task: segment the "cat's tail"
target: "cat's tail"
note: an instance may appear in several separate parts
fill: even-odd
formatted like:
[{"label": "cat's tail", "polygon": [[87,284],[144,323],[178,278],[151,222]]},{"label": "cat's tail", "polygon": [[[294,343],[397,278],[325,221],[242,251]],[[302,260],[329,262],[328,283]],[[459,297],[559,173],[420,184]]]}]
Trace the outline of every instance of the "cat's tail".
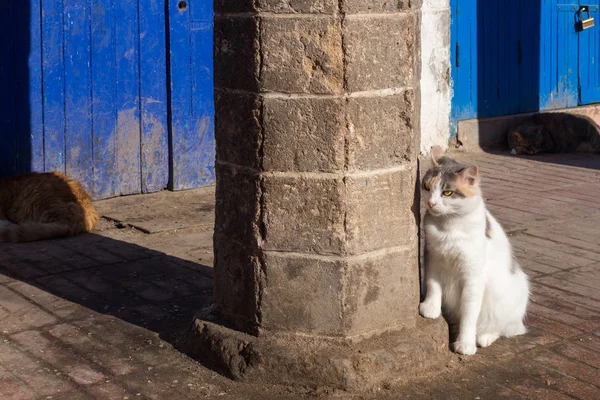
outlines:
[{"label": "cat's tail", "polygon": [[57,223],[46,223],[26,222],[28,223],[16,224],[11,224],[6,226],[0,227],[0,242],[11,242],[15,243],[24,242],[28,242],[75,235],[82,232],[83,230],[65,224]]}]

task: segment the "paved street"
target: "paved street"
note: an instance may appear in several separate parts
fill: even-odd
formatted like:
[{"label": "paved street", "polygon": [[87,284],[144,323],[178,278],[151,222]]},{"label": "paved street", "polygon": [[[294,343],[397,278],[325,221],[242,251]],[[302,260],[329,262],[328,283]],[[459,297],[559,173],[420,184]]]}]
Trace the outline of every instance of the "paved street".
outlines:
[{"label": "paved street", "polygon": [[379,392],[358,396],[323,389],[299,391],[281,387],[258,387],[230,381],[180,354],[174,347],[195,312],[211,299],[213,189],[130,197],[97,202],[104,219],[96,233],[69,239],[16,245],[0,245],[0,399],[128,399],[139,398],[166,399],[219,398],[244,399],[291,399],[301,397],[387,399],[488,399],[492,398],[555,399],[600,399],[600,157],[587,155],[542,156],[529,159],[480,153],[459,155],[477,162],[483,172],[485,197],[491,210],[509,231],[517,256],[532,280],[532,302],[526,323],[531,331],[524,337],[499,341],[470,358],[454,356],[446,368],[420,380],[382,388]]}]

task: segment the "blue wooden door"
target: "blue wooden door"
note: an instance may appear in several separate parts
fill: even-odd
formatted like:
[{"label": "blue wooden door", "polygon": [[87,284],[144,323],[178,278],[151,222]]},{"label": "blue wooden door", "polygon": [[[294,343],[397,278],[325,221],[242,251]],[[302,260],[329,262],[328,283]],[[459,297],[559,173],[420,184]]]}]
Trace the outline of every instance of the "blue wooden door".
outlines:
[{"label": "blue wooden door", "polygon": [[164,0],[97,0],[75,1],[49,0],[1,0],[0,5],[0,125],[0,175],[11,175],[28,171],[62,171],[81,181],[96,199],[138,193],[154,192],[169,187],[183,189],[211,184],[214,180],[213,164],[214,154],[212,84],[212,2],[208,0],[169,1],[166,8]]},{"label": "blue wooden door", "polygon": [[591,14],[598,22],[598,7],[600,0],[571,2],[556,0],[452,0],[451,42],[452,74],[454,93],[452,108],[452,122],[463,119],[489,117],[520,113],[573,107],[600,101],[600,25],[580,32],[576,28],[582,5],[591,4]]},{"label": "blue wooden door", "polygon": [[171,177],[172,188],[176,190],[204,186],[213,182],[215,178],[214,171],[215,146],[214,133],[213,71],[212,64],[213,34],[213,7],[212,0],[167,0],[169,5],[170,37],[170,67],[172,116],[171,121],[172,136],[171,147],[172,154]]},{"label": "blue wooden door", "polygon": [[584,5],[589,5],[591,17],[595,18],[595,26],[591,28],[584,30],[579,33],[579,72],[580,104],[588,104],[600,102],[600,15],[599,10],[600,0],[591,0]]}]

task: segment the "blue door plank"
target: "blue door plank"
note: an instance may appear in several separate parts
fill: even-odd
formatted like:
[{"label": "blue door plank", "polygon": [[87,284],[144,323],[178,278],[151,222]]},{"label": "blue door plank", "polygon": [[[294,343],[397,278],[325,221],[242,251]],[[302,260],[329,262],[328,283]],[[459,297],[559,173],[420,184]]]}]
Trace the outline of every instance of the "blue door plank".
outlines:
[{"label": "blue door plank", "polygon": [[563,35],[566,45],[564,48],[565,52],[564,56],[559,58],[564,60],[565,81],[563,85],[559,79],[559,88],[564,85],[564,92],[559,93],[559,97],[564,97],[566,100],[566,107],[570,108],[578,105],[579,94],[578,91],[578,47],[579,35],[574,28],[574,12],[565,12],[561,17],[559,29],[564,29]]},{"label": "blue door plank", "polygon": [[520,16],[520,0],[506,0],[506,11],[504,14],[504,25],[506,28],[506,49],[503,55],[505,64],[506,71],[504,77],[505,82],[510,83],[505,85],[505,97],[507,100],[507,108],[506,112],[509,114],[517,114],[520,110],[520,91],[519,78],[520,74],[519,67],[519,52],[520,24],[518,23]]},{"label": "blue door plank", "polygon": [[170,65],[171,115],[171,132],[170,145],[172,156],[170,188],[177,190],[205,186],[214,183],[214,107],[212,89],[213,74],[212,55],[213,29],[212,1],[188,1],[188,7],[180,9],[177,2],[169,2],[170,40],[171,61]]},{"label": "blue door plank", "polygon": [[90,55],[90,8],[88,2],[64,2],[64,14],[65,22],[64,26],[65,92],[65,107],[66,173],[81,182],[87,190],[92,190],[91,184],[93,179],[92,120],[91,86]]},{"label": "blue door plank", "polygon": [[583,31],[579,33],[579,49],[578,53],[579,57],[579,74],[580,96],[580,103],[585,104],[590,102],[590,94],[593,93],[595,84],[593,75],[590,72],[594,70],[595,58],[594,49],[597,35],[596,32],[590,32],[595,29],[591,28]]},{"label": "blue door plank", "polygon": [[95,198],[106,198],[118,195],[116,187],[119,178],[117,169],[116,146],[117,114],[117,101],[116,90],[117,74],[115,58],[116,52],[115,41],[115,13],[114,0],[91,0],[91,23],[92,27],[91,44],[92,105],[93,121],[93,152],[94,176],[92,184],[92,193]]},{"label": "blue door plank", "polygon": [[477,101],[478,103],[478,117],[486,117],[494,115],[497,104],[496,92],[497,86],[497,60],[495,56],[498,48],[497,11],[497,0],[490,0],[485,6],[478,4],[477,16],[478,30],[477,40],[479,41],[477,53],[478,61],[477,69],[479,74],[477,84],[479,89]]},{"label": "blue door plank", "polygon": [[470,80],[469,84],[469,100],[471,104],[470,108],[474,114],[473,117],[477,117],[478,107],[478,98],[480,90],[478,84],[481,72],[478,69],[478,56],[479,40],[478,35],[480,24],[478,20],[478,15],[481,7],[477,5],[477,0],[462,0],[463,5],[462,9],[466,16],[463,27],[460,41],[465,43],[464,47],[469,50],[469,57],[465,60],[466,62],[461,61],[461,66],[468,63],[470,70],[463,71],[463,75],[466,75],[465,81]]},{"label": "blue door plank", "polygon": [[183,187],[187,184],[191,183],[183,174],[181,163],[182,156],[185,151],[185,132],[194,129],[190,120],[191,109],[190,76],[190,41],[188,27],[190,23],[190,16],[189,9],[180,10],[175,2],[169,2],[168,8],[169,14],[169,35],[170,41],[169,45],[170,59],[170,97],[171,129],[169,143],[171,158],[169,188],[176,190]]},{"label": "blue door plank", "polygon": [[12,175],[16,173],[17,166],[15,157],[17,149],[16,135],[15,104],[15,95],[16,87],[14,78],[15,70],[14,47],[15,33],[15,21],[14,8],[12,3],[17,0],[0,1],[0,61],[0,94],[0,136],[0,176]]},{"label": "blue door plank", "polygon": [[[213,64],[212,54],[213,48],[213,25],[211,13],[209,21],[193,21],[190,26],[191,36],[192,84],[191,88],[192,94],[192,117],[195,122],[196,132],[189,132],[187,139],[188,145],[192,153],[198,154],[199,170],[194,185],[205,186],[214,183],[215,176],[214,171],[215,150],[214,127]],[[187,174],[196,173],[194,169],[187,167]]]},{"label": "blue door plank", "polygon": [[113,189],[114,193],[122,195],[140,193],[141,189],[140,160],[140,136],[139,87],[139,42],[138,19],[138,0],[120,0],[115,2],[116,50],[117,88],[116,98],[118,111],[117,120],[117,129],[115,133],[116,170],[112,173],[116,174]]},{"label": "blue door plank", "polygon": [[579,5],[574,3],[564,4],[553,0],[543,9],[542,20],[542,29],[541,41],[551,41],[547,48],[546,63],[540,64],[541,75],[545,77],[540,92],[540,110],[547,110],[573,107],[577,105],[578,99],[578,91],[577,87],[578,79],[577,61],[578,57],[578,36],[574,27],[574,17]]},{"label": "blue door plank", "polygon": [[557,53],[558,33],[557,13],[558,15],[556,0],[544,0],[541,17],[541,28],[540,47],[541,51],[540,60],[540,97],[539,102],[541,108],[550,101],[553,95],[553,90],[558,71],[557,66]]},{"label": "blue door plank", "polygon": [[519,65],[518,72],[518,101],[519,105],[518,112],[533,112],[539,110],[541,88],[540,83],[540,65],[549,65],[551,62],[551,54],[547,59],[543,60],[544,55],[543,42],[540,41],[540,32],[545,32],[543,36],[547,38],[551,38],[548,30],[549,22],[544,18],[547,18],[548,6],[541,5],[539,0],[533,1],[519,0],[519,13],[518,17],[519,35],[517,39],[517,53],[514,55]]},{"label": "blue door plank", "polygon": [[44,170],[65,172],[65,158],[64,153],[65,149],[64,80],[63,39],[63,7],[62,2],[54,0],[42,0],[41,4],[42,10],[42,47],[43,81],[44,132],[44,153],[45,163]]},{"label": "blue door plank", "polygon": [[596,26],[585,30],[579,33],[579,75],[580,95],[579,104],[588,104],[600,102],[600,35],[598,31],[600,24],[600,12],[597,11],[600,4],[600,0],[589,0],[585,5],[597,6],[592,9],[591,16],[595,18]]},{"label": "blue door plank", "polygon": [[[29,76],[30,98],[29,104],[30,114],[30,131],[29,150],[30,156],[26,164],[21,166],[21,172],[30,171],[35,171],[39,172],[44,170],[44,118],[42,89],[43,85],[42,72],[42,35],[40,23],[30,23]],[[30,0],[30,18],[32,22],[37,22],[41,13],[41,0]]]},{"label": "blue door plank", "polygon": [[507,14],[514,15],[513,21],[518,19],[517,9],[510,9],[510,0],[504,0],[501,5],[495,0],[497,8],[497,15],[498,21],[497,25],[498,33],[498,48],[496,52],[496,56],[498,61],[497,66],[497,83],[496,95],[497,101],[496,106],[502,113],[507,114],[510,112],[510,104],[512,99],[508,98],[508,88],[515,84],[507,80],[508,71],[512,66],[508,61],[506,57],[507,50],[509,46],[507,42],[508,31],[507,20]]},{"label": "blue door plank", "polygon": [[158,0],[139,0],[140,47],[139,61],[140,71],[141,123],[142,127],[141,138],[141,186],[144,193],[162,190],[168,185],[169,175],[168,133],[167,110],[166,34],[165,19],[165,8],[163,2]]},{"label": "blue door plank", "polygon": [[[451,121],[451,131],[455,128],[456,120],[457,122],[460,105],[465,103],[464,97],[465,95],[464,82],[463,84],[458,73],[462,70],[458,66],[459,61],[457,60],[460,55],[460,42],[458,36],[459,26],[460,22],[459,17],[461,16],[460,11],[461,0],[455,0],[451,3],[450,18],[450,69],[451,83],[453,90],[452,94]],[[452,137],[454,132],[450,132]]]},{"label": "blue door plank", "polygon": [[452,101],[452,120],[457,121],[463,119],[475,118],[477,114],[477,83],[478,79],[477,68],[477,8],[475,0],[454,0],[451,12],[451,72],[454,95]]},{"label": "blue door plank", "polygon": [[504,104],[500,95],[500,85],[508,82],[500,82],[500,70],[504,61],[500,56],[502,38],[504,29],[501,25],[500,13],[499,9],[500,7],[499,0],[489,0],[489,6],[491,6],[493,13],[490,18],[489,27],[483,27],[492,33],[488,47],[490,48],[490,57],[488,60],[488,68],[490,72],[489,86],[489,105],[490,115],[495,115],[503,112]]},{"label": "blue door plank", "polygon": [[44,168],[42,88],[41,35],[40,18],[40,0],[30,0],[30,2],[14,3],[14,22],[16,29],[13,35],[16,45],[14,49],[14,78],[15,85],[13,93],[3,92],[8,96],[14,95],[14,107],[16,122],[14,129],[17,142],[17,153],[9,155],[16,158],[17,166],[16,173],[21,173],[33,170],[41,172]]}]

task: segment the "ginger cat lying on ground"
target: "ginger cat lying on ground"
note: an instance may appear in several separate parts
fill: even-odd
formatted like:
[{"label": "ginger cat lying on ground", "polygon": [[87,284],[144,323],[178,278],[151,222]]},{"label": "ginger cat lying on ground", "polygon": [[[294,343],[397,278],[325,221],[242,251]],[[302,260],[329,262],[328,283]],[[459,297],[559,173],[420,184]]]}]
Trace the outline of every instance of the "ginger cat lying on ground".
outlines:
[{"label": "ginger cat lying on ground", "polygon": [[28,242],[74,235],[91,231],[97,224],[99,217],[89,195],[78,182],[58,172],[48,173],[29,173],[14,177],[0,178],[0,242]]}]

